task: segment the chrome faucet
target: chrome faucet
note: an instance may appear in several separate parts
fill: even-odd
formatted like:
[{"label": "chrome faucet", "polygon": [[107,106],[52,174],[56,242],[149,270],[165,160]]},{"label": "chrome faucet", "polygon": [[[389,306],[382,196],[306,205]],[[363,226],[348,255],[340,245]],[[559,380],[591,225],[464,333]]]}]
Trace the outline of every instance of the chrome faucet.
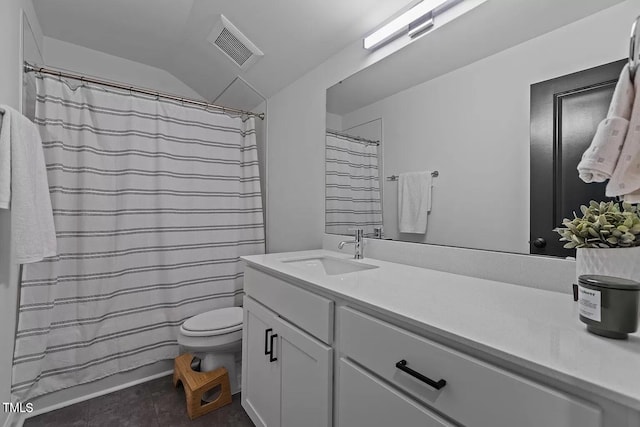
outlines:
[{"label": "chrome faucet", "polygon": [[355,233],[354,240],[350,241],[341,241],[337,247],[342,250],[345,244],[354,244],[355,248],[355,252],[354,257],[356,259],[362,259],[364,256],[363,252],[364,246],[364,239],[363,241],[364,234],[364,230],[360,228],[354,229]]}]

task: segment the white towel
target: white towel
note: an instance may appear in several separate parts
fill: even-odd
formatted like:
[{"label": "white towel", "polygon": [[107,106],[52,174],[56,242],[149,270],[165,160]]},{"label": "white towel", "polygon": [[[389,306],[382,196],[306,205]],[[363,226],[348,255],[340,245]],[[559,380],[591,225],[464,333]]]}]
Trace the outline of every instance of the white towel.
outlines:
[{"label": "white towel", "polygon": [[625,65],[618,80],[607,116],[599,125],[589,148],[585,151],[577,168],[579,172],[579,176],[585,183],[596,182],[603,182],[610,179],[616,167],[627,133],[634,103],[635,90],[630,78],[628,65]]},{"label": "white towel", "polygon": [[0,130],[0,208],[11,208],[11,239],[14,261],[19,264],[36,262],[48,257],[56,255],[56,240],[53,216],[42,143],[37,127],[20,113],[4,105],[0,105],[0,113],[4,113]]},{"label": "white towel", "polygon": [[403,173],[399,174],[398,203],[399,232],[403,233],[409,233],[422,234],[426,233],[428,212],[431,210],[431,198],[432,176],[429,170],[424,172],[417,172]]},{"label": "white towel", "polygon": [[[636,90],[628,130],[623,144],[617,164],[606,188],[606,194],[608,197],[621,196],[626,201],[639,200],[638,190],[640,189],[640,90]],[[636,88],[640,88],[640,71],[635,76],[634,84]]]}]

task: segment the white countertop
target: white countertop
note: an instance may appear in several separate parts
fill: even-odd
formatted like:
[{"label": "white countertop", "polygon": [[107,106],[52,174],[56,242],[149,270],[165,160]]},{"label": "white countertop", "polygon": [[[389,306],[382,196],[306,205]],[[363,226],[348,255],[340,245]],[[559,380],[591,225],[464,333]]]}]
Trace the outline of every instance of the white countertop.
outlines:
[{"label": "white countertop", "polygon": [[628,340],[612,340],[588,333],[585,325],[578,319],[577,306],[570,295],[404,265],[369,258],[355,261],[378,266],[378,268],[334,276],[319,276],[300,267],[281,262],[288,259],[322,256],[350,259],[348,255],[325,250],[316,250],[242,257],[251,266],[299,280],[337,296],[402,320],[427,331],[594,393],[634,408],[640,411],[640,333],[630,334]]}]

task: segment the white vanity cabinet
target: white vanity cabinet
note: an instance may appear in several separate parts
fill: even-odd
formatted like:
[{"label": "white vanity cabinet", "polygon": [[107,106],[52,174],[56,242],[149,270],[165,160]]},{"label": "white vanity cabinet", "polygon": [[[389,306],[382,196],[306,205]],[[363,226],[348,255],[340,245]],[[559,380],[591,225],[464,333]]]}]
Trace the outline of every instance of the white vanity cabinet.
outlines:
[{"label": "white vanity cabinet", "polygon": [[[640,349],[635,335],[627,342],[612,342],[588,335],[568,311],[574,308],[569,296],[490,282],[368,259],[380,267],[360,273],[324,275],[294,267],[284,261],[306,257],[333,256],[325,251],[311,251],[298,254],[278,254],[246,257],[245,285],[242,404],[256,425],[262,427],[390,427],[640,427],[636,381],[626,381],[628,375],[636,376]],[[550,306],[550,315],[562,319],[564,323],[531,317],[494,298],[499,291],[503,300]],[[481,325],[495,325],[493,318],[511,322],[507,330],[522,333],[507,335],[486,334]],[[602,388],[601,371],[607,369],[616,376]],[[548,344],[553,356],[550,360],[535,346]],[[465,330],[466,334],[438,333],[448,327]],[[516,357],[510,348],[521,349],[523,342],[527,351]],[[613,357],[622,363],[613,367],[606,363]],[[477,323],[460,322],[461,314]],[[548,368],[543,359],[557,364]],[[440,301],[440,305],[430,306],[429,301]],[[417,295],[406,301],[402,295]],[[571,371],[562,364],[567,359]],[[429,309],[438,313],[424,315]]]},{"label": "white vanity cabinet", "polygon": [[[257,271],[252,271],[245,275],[246,293],[244,302],[242,404],[252,420],[258,427],[328,427],[332,425],[332,399],[333,351],[331,347],[315,338],[297,326],[298,308],[307,306],[309,313],[323,313],[319,316],[325,320],[333,316],[333,302],[298,288],[290,289],[291,285]],[[328,322],[325,329],[314,322],[312,329],[318,330],[325,337],[329,337]],[[299,321],[303,324],[313,318],[306,314]],[[259,298],[265,291],[267,295],[262,302]],[[283,319],[283,312],[289,315],[287,320]]]}]

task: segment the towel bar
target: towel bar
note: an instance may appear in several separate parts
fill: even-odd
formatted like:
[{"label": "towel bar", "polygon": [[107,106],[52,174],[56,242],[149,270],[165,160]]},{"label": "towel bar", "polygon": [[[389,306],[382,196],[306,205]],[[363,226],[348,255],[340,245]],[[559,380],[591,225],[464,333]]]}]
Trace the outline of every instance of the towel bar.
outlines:
[{"label": "towel bar", "polygon": [[[385,178],[388,181],[398,181],[399,177],[398,175],[392,175]],[[439,176],[439,172],[437,171],[433,171],[431,174],[432,178],[433,176],[434,178]]]}]

